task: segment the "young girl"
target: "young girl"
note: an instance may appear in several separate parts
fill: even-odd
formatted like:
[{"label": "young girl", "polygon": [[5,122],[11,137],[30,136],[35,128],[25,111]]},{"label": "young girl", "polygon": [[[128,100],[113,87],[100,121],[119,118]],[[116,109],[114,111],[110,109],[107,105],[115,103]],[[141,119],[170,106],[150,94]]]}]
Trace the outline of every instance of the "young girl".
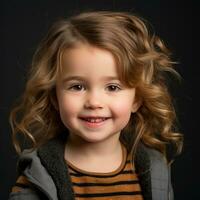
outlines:
[{"label": "young girl", "polygon": [[[169,52],[159,38],[149,33],[145,24],[140,18],[130,13],[120,12],[99,11],[97,12],[86,12],[56,23],[50,30],[40,45],[34,57],[30,74],[21,103],[11,111],[10,119],[13,132],[13,139],[16,150],[20,153],[20,158],[18,164],[18,170],[19,176],[10,195],[11,200],[31,200],[46,199],[50,200],[95,199],[100,200],[109,199],[162,200],[173,199],[173,195],[170,177],[170,160],[167,151],[169,144],[174,146],[177,152],[181,151],[182,135],[174,131],[175,113],[167,86],[167,78],[171,74],[178,75],[172,66],[172,62],[169,57]],[[29,150],[25,150],[21,153],[21,146],[18,138],[22,135],[25,137]]]}]

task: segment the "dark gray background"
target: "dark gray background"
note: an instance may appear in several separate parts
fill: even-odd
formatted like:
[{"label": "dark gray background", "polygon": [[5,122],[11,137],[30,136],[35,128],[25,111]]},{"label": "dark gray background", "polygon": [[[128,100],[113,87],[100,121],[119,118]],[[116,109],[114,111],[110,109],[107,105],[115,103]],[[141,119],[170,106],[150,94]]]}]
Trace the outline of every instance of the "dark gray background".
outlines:
[{"label": "dark gray background", "polygon": [[181,156],[178,157],[172,167],[172,177],[175,196],[175,200],[190,199],[200,199],[199,174],[199,167],[197,163],[199,159],[199,130],[197,129],[199,114],[198,112],[199,102],[197,98],[199,91],[198,85],[199,75],[199,30],[198,32],[200,7],[197,1],[185,1],[162,0],[117,0],[113,1],[107,0],[92,1],[87,0],[57,1],[50,1],[45,0],[41,1],[34,0],[30,1],[24,0],[17,1],[5,0],[1,2],[1,25],[0,76],[0,139],[0,200],[7,199],[11,186],[15,183],[16,175],[16,171],[15,167],[17,158],[11,143],[11,131],[8,122],[8,117],[11,106],[17,97],[23,92],[26,73],[33,54],[39,42],[45,34],[50,25],[56,20],[62,17],[66,17],[76,12],[84,10],[105,10],[126,11],[135,12],[149,21],[157,34],[164,40],[166,44],[172,51],[174,60],[180,62],[176,65],[178,72],[183,76],[183,81],[181,85],[178,83],[172,86],[172,92],[176,105],[180,125],[180,129],[183,133],[185,138],[184,150]]}]

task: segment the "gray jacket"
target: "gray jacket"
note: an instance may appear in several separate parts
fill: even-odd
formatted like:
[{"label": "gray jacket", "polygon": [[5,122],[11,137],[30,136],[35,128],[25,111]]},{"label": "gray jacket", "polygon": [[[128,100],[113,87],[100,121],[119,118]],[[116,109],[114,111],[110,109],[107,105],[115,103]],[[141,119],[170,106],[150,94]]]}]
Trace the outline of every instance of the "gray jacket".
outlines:
[{"label": "gray jacket", "polygon": [[[69,174],[65,163],[63,154],[64,152],[64,146],[65,140],[63,136],[51,140],[36,151],[30,152],[24,151],[20,157],[18,164],[18,169],[19,175],[21,174],[25,175],[32,184],[31,188],[25,188],[20,192],[14,192],[9,195],[9,200],[73,200],[75,199]],[[138,173],[141,186],[143,194],[145,200],[173,200],[173,193],[171,183],[170,172],[170,168],[167,164],[162,154],[155,150],[148,148],[144,145],[140,144],[136,153],[135,160],[135,166]]]}]

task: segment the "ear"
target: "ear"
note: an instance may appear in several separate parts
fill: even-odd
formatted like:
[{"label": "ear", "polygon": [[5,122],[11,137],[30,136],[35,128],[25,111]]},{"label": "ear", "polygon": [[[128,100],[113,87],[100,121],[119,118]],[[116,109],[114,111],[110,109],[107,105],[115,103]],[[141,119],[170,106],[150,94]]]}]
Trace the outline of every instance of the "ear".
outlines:
[{"label": "ear", "polygon": [[141,100],[137,100],[135,99],[133,103],[131,111],[132,111],[132,113],[138,112],[137,111],[140,107],[142,103]]}]

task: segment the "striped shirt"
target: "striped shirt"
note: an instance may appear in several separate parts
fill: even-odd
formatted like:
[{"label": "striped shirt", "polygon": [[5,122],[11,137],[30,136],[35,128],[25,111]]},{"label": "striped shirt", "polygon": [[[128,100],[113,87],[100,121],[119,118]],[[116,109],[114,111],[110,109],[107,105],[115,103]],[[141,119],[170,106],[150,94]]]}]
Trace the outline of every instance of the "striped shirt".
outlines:
[{"label": "striped shirt", "polygon": [[127,200],[143,200],[141,189],[138,178],[137,174],[135,173],[135,169],[134,165],[131,161],[131,155],[127,153],[126,149],[122,144],[123,155],[123,159],[121,164],[118,169],[112,172],[108,173],[99,173],[87,172],[80,169],[76,167],[72,164],[70,162],[66,161],[69,168],[69,172],[73,186],[74,191],[76,200],[98,200],[96,199],[103,200],[122,200],[120,199]]},{"label": "striped shirt", "polygon": [[31,184],[28,180],[26,176],[22,175],[18,177],[17,180],[15,184],[12,188],[11,192],[21,192],[24,188],[28,188],[31,187]]}]

